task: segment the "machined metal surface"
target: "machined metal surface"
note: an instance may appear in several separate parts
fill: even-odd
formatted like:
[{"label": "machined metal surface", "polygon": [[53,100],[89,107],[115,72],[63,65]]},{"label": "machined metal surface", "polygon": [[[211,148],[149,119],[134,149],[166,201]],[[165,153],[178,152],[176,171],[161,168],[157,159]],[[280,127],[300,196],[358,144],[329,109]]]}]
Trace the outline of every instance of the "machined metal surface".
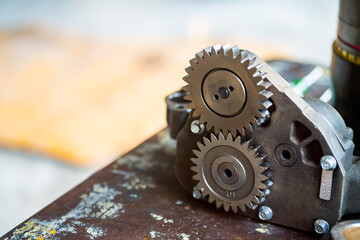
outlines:
[{"label": "machined metal surface", "polygon": [[348,221],[344,221],[337,224],[331,229],[331,236],[333,240],[355,240],[360,239],[360,220],[346,220]]},{"label": "machined metal surface", "polygon": [[[258,218],[260,207],[267,206],[275,213],[269,221],[275,223],[314,232],[314,220],[325,219],[329,226],[333,226],[346,214],[360,212],[360,203],[352,199],[360,189],[359,177],[360,168],[359,161],[353,160],[354,145],[352,141],[353,133],[346,125],[337,111],[328,104],[317,99],[303,98],[293,91],[290,85],[266,63],[255,54],[237,47],[231,48],[227,45],[221,47],[217,45],[205,49],[196,55],[187,71],[188,75],[184,79],[189,85],[183,89],[189,92],[187,98],[191,111],[185,124],[177,137],[177,150],[176,173],[178,179],[184,188],[191,191],[195,185],[202,194],[202,200],[206,197],[209,202],[215,202],[218,207],[223,206],[227,210],[243,206],[241,213],[251,217]],[[259,172],[256,166],[266,167],[267,171],[261,170],[266,179],[260,181],[263,185],[270,181],[268,187],[250,195],[233,189],[246,189],[254,184],[254,176]],[[267,113],[258,118],[256,122],[244,127],[259,109],[261,91],[250,92],[254,84],[269,94],[261,100],[270,103],[266,109]],[[321,159],[325,156],[332,156],[336,161],[336,168],[326,170],[321,167]],[[203,134],[193,134],[190,130],[190,125],[195,119],[206,126]],[[235,154],[232,148],[244,154],[250,152],[240,148],[244,145],[254,153],[244,156],[250,164],[245,164],[244,157]],[[229,85],[236,85],[245,87],[237,91],[230,91]],[[249,200],[248,196],[257,197],[256,201]],[[255,108],[244,113],[245,107]],[[236,147],[227,147],[237,141]],[[257,157],[262,157],[262,161],[254,161]],[[328,163],[322,162],[325,169]],[[230,98],[233,93],[238,95]]]}]

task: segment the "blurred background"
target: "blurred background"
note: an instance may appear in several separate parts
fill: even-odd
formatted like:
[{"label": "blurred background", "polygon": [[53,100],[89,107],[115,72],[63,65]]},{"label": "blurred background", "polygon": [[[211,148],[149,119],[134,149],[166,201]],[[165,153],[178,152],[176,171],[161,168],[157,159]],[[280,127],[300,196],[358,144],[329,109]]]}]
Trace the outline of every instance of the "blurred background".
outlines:
[{"label": "blurred background", "polygon": [[229,43],[251,50],[265,59],[284,58],[330,66],[331,46],[336,36],[338,5],[338,0],[304,0],[298,1],[276,0],[258,0],[254,1],[236,0],[210,1],[198,0],[169,1],[149,0],[121,1],[109,0],[97,1],[69,0],[57,1],[53,0],[13,1],[0,0],[0,201],[0,236],[5,233],[85,179],[91,174],[166,126],[164,97],[184,85],[182,78],[185,74],[184,69],[194,54],[209,45]]}]

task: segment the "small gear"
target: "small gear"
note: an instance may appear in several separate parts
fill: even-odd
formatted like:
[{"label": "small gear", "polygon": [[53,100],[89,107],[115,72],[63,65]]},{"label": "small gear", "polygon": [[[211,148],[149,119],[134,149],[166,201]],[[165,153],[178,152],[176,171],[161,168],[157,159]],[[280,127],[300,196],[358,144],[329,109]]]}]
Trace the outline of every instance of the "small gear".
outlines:
[{"label": "small gear", "polygon": [[269,188],[272,184],[270,177],[272,173],[268,169],[270,164],[264,161],[265,156],[260,154],[258,150],[260,146],[255,147],[251,147],[250,140],[242,144],[239,136],[234,140],[230,133],[225,137],[221,131],[217,137],[211,132],[210,139],[203,137],[204,144],[198,142],[198,149],[192,150],[197,157],[190,159],[195,165],[190,169],[196,173],[192,178],[198,182],[196,187],[204,197],[208,196],[209,203],[216,202],[217,209],[223,206],[226,212],[231,208],[236,214],[239,207],[242,212],[246,212],[246,208],[254,209],[265,200],[265,198],[270,192]]},{"label": "small gear", "polygon": [[214,131],[217,135],[221,129],[226,135],[229,131],[235,136],[237,131],[244,136],[246,129],[250,131],[256,126],[260,125],[269,114],[268,108],[273,104],[268,100],[273,94],[267,89],[272,85],[266,78],[266,73],[261,72],[262,63],[256,64],[256,55],[245,50],[241,50],[236,46],[232,48],[227,44],[223,46],[217,45],[206,48],[202,51],[196,54],[194,59],[190,60],[190,65],[186,70],[188,74],[183,80],[189,84],[183,88],[190,93],[184,99],[191,101],[188,108],[193,109],[193,116],[196,117],[200,116],[199,123],[205,123],[208,130],[214,127]]}]

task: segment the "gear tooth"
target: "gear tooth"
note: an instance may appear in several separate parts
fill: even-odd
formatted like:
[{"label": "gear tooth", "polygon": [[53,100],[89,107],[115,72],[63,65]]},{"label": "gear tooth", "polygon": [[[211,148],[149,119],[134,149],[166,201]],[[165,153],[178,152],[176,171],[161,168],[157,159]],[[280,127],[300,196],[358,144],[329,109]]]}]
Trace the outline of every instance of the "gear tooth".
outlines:
[{"label": "gear tooth", "polygon": [[258,189],[259,194],[258,195],[262,197],[265,197],[269,195],[270,194],[270,190],[266,188],[267,189],[259,190]]},{"label": "gear tooth", "polygon": [[209,200],[208,198],[209,203],[213,203],[215,200],[215,198],[211,195],[209,195]]},{"label": "gear tooth", "polygon": [[231,48],[229,44],[225,44],[221,47],[220,51],[220,55],[224,56],[224,57],[228,55],[227,53],[231,50]]},{"label": "gear tooth", "polygon": [[203,49],[202,53],[203,55],[203,59],[205,59],[209,57],[210,57],[211,52],[211,48],[209,45],[207,48]]},{"label": "gear tooth", "polygon": [[246,208],[244,204],[241,204],[239,207],[241,211],[245,213],[246,212]]},{"label": "gear tooth", "polygon": [[211,133],[210,137],[212,143],[213,142],[217,141],[216,135],[212,133]]},{"label": "gear tooth", "polygon": [[218,136],[219,140],[226,140],[224,135],[221,130],[218,135],[220,136]]},{"label": "gear tooth", "polygon": [[[195,105],[192,101],[190,104],[189,102],[188,108],[192,109],[196,109],[195,108]],[[191,100],[191,96],[189,95],[186,95],[190,97],[187,97],[187,99]],[[194,110],[194,113],[193,113],[195,116],[195,111],[197,110]]]},{"label": "gear tooth", "polygon": [[201,151],[206,147],[204,145],[199,142],[197,142],[197,145],[200,151]]},{"label": "gear tooth", "polygon": [[205,137],[203,137],[203,141],[205,145],[205,146],[211,143],[209,139]]},{"label": "gear tooth", "polygon": [[226,140],[229,142],[233,142],[233,140],[232,136],[233,136],[231,132],[228,132],[227,137],[226,135]]},{"label": "gear tooth", "polygon": [[218,210],[223,204],[221,203],[223,202],[218,201],[216,201],[216,206]]},{"label": "gear tooth", "polygon": [[228,204],[223,204],[225,211],[228,212],[230,208],[230,205]]},{"label": "gear tooth", "polygon": [[189,62],[191,66],[192,67],[196,66],[198,63],[198,59],[197,61],[196,57],[192,59],[189,61]]},{"label": "gear tooth", "polygon": [[[190,90],[190,85],[186,85],[181,89],[187,92],[191,91]],[[186,96],[187,96],[187,95],[186,94]]]},{"label": "gear tooth", "polygon": [[271,107],[272,106],[272,102],[268,100],[267,100],[260,102],[260,106],[259,109],[261,110],[265,110]]},{"label": "gear tooth", "polygon": [[243,51],[242,49],[240,56],[241,54],[241,59],[240,57],[242,63],[244,61],[248,58],[249,55],[249,52],[245,49]]},{"label": "gear tooth", "polygon": [[236,45],[231,49],[232,53],[232,58],[236,58],[238,56],[240,52],[240,48]]},{"label": "gear tooth", "polygon": [[186,83],[190,83],[191,79],[190,75],[187,75],[183,77],[183,79]]},{"label": "gear tooth", "polygon": [[217,44],[211,47],[211,55],[213,56],[218,55],[219,52],[221,48],[221,45],[219,44]]},{"label": "gear tooth", "polygon": [[201,152],[196,149],[194,149],[193,152],[197,158],[198,157],[201,155]]},{"label": "gear tooth", "polygon": [[241,139],[239,135],[234,141],[235,144],[240,146],[241,144]]},{"label": "gear tooth", "polygon": [[256,84],[260,86],[261,86],[265,89],[268,89],[272,84],[272,83],[264,79],[263,79]]},{"label": "gear tooth", "polygon": [[270,98],[273,94],[273,93],[267,90],[262,90],[264,91],[259,92],[259,100],[261,101],[265,101]]},{"label": "gear tooth", "polygon": [[257,111],[255,117],[260,118],[265,118],[269,117],[270,113],[268,110],[259,110],[261,111]]},{"label": "gear tooth", "polygon": [[[192,112],[193,117],[199,117],[200,116],[200,112],[196,109],[194,103],[191,107],[191,104],[189,104],[188,108],[193,109],[194,109],[193,114]],[[202,123],[200,120],[198,121],[201,123]]]},{"label": "gear tooth", "polygon": [[[197,172],[197,166],[193,166],[189,168],[194,172]],[[195,176],[198,174],[194,175]],[[195,162],[195,164],[196,164],[196,163]]]},{"label": "gear tooth", "polygon": [[191,162],[194,162],[192,163],[197,164],[198,160],[198,158],[190,158]]},{"label": "gear tooth", "polygon": [[[185,95],[183,98],[184,100],[191,101],[192,100],[190,95]],[[190,108],[190,106],[187,107]]]},{"label": "gear tooth", "polygon": [[243,64],[247,67],[248,70],[251,68],[254,63],[256,59],[256,56],[251,56],[243,60]]},{"label": "gear tooth", "polygon": [[198,174],[197,174],[192,177],[192,178],[197,181],[200,181],[201,180],[201,176]]},{"label": "gear tooth", "polygon": [[240,135],[243,136],[245,135],[245,129],[242,127],[238,129]]},{"label": "gear tooth", "polygon": [[231,208],[234,213],[237,213],[238,211],[238,207],[235,205],[231,205]]},{"label": "gear tooth", "polygon": [[185,70],[190,76],[194,70],[192,66],[188,66],[190,67],[186,67]]},{"label": "gear tooth", "polygon": [[261,72],[260,75],[265,81],[268,75],[268,73],[266,72]]}]

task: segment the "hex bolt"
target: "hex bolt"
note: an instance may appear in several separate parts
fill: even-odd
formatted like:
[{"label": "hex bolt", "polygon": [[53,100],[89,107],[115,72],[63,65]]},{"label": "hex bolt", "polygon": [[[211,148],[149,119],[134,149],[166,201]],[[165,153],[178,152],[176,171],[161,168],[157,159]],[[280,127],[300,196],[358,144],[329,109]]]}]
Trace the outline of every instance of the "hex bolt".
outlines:
[{"label": "hex bolt", "polygon": [[314,228],[316,233],[321,234],[325,234],[329,232],[330,228],[330,227],[327,221],[326,221],[322,219],[317,219],[314,223]]},{"label": "hex bolt", "polygon": [[261,206],[263,207],[260,207],[258,215],[261,220],[267,221],[271,220],[272,216],[273,218],[273,213],[270,207],[265,206]]},{"label": "hex bolt", "polygon": [[192,194],[195,199],[200,199],[202,195],[200,190],[196,187],[194,187],[193,190],[193,194]]},{"label": "hex bolt", "polygon": [[204,130],[204,124],[200,124],[199,121],[200,120],[195,120],[191,122],[191,124],[190,129],[192,133],[197,134],[201,134]]},{"label": "hex bolt", "polygon": [[326,155],[321,158],[320,162],[322,169],[329,171],[331,171],[335,169],[337,165],[336,159],[332,156],[330,155]]}]

